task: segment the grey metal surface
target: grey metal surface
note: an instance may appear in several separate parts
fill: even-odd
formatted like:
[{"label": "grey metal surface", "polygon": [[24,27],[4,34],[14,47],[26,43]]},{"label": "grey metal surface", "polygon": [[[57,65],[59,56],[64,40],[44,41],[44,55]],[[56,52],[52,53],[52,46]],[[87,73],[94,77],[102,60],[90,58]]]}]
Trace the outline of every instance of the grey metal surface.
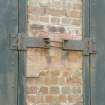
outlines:
[{"label": "grey metal surface", "polygon": [[96,34],[96,38],[97,54],[96,69],[96,105],[105,105],[105,43],[104,45],[105,41],[105,0],[96,0],[96,6],[94,11],[95,13],[95,22]]},{"label": "grey metal surface", "polygon": [[[83,87],[84,91],[83,90],[84,94],[84,105],[91,105],[91,96],[90,81],[90,67],[89,69],[90,61],[89,63],[90,59],[89,54],[85,54],[84,58],[83,59],[83,81],[84,79],[83,83]],[[83,30],[82,28],[83,32],[83,40],[86,38],[90,39],[90,0],[83,0]]]},{"label": "grey metal surface", "polygon": [[18,21],[17,16],[18,18],[17,14],[18,10],[17,12],[17,7],[18,5],[17,0],[0,0],[0,105],[17,105],[17,74],[18,68],[17,63],[18,65],[17,58],[18,58],[17,55],[17,51],[13,51],[9,49],[9,33],[17,33]]},{"label": "grey metal surface", "polygon": [[23,45],[27,47],[25,48],[48,48],[49,46],[49,39],[46,40],[42,38],[31,38],[27,37],[25,40],[24,44],[26,45]]},{"label": "grey metal surface", "polygon": [[64,41],[63,45],[63,49],[66,50],[70,50],[83,51],[84,47],[84,42],[80,40],[66,40],[68,41]]}]

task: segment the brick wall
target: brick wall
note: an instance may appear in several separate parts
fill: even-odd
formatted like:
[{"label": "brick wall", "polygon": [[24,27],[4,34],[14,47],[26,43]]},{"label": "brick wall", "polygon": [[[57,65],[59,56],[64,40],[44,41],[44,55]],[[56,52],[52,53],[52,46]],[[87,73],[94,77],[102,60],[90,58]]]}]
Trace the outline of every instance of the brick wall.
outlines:
[{"label": "brick wall", "polygon": [[[34,48],[29,48],[27,51],[27,70],[26,75],[27,79],[26,86],[26,101],[27,105],[83,105],[83,93],[82,68],[82,54],[81,52],[69,51],[65,51],[59,48],[51,47],[50,49]],[[28,35],[31,37],[44,37],[50,38],[51,41],[56,41],[60,43],[62,39],[81,40],[82,38],[82,34],[81,27],[82,29],[81,23],[82,25],[81,19],[82,15],[81,14],[82,3],[81,0],[28,0]]]}]

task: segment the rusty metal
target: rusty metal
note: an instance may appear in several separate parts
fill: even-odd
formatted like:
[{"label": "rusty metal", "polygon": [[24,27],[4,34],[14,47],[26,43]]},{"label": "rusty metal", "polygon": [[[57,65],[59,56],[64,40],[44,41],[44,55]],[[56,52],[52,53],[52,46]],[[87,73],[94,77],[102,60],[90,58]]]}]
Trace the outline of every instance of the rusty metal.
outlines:
[{"label": "rusty metal", "polygon": [[96,52],[96,45],[95,40],[93,40],[86,38],[83,40],[67,40],[57,41],[53,41],[48,38],[44,38],[38,37],[37,38],[33,37],[27,37],[23,34],[20,34],[14,37],[12,33],[10,40],[10,48],[16,50],[26,50],[28,48],[48,48],[53,47],[60,48],[64,50],[68,50],[79,51],[83,51],[84,55],[95,54]]}]

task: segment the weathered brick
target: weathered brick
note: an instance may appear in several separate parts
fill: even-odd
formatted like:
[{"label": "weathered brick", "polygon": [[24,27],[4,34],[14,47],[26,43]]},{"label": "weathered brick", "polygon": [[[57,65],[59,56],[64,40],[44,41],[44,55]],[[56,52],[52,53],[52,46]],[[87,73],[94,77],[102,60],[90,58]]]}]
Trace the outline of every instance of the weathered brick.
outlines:
[{"label": "weathered brick", "polygon": [[36,24],[32,24],[31,27],[32,30],[43,30],[44,28],[44,26],[42,25]]},{"label": "weathered brick", "polygon": [[73,9],[81,10],[82,8],[82,7],[81,3],[76,3],[73,5]]},{"label": "weathered brick", "polygon": [[81,87],[77,87],[79,86],[75,87],[77,86],[71,88],[71,90],[72,94],[76,96],[79,95],[83,94],[82,93],[82,91]]},{"label": "weathered brick", "polygon": [[63,27],[50,26],[48,26],[49,32],[53,32],[64,33],[65,32],[65,28]]},{"label": "weathered brick", "polygon": [[46,8],[36,7],[30,7],[29,9],[28,7],[28,12],[35,15],[45,15],[46,13]]},{"label": "weathered brick", "polygon": [[36,16],[33,14],[29,14],[31,15],[28,15],[29,20],[31,20],[35,22],[40,22],[40,16]]},{"label": "weathered brick", "polygon": [[31,87],[27,87],[26,92],[28,94],[37,94],[38,91],[38,87],[33,87],[35,86]]},{"label": "weathered brick", "polygon": [[61,24],[67,25],[71,25],[71,19],[66,17],[64,18],[62,18],[62,23]]},{"label": "weathered brick", "polygon": [[72,91],[70,87],[62,87],[62,94],[68,94],[68,95],[72,93]]},{"label": "weathered brick", "polygon": [[57,78],[60,74],[60,71],[59,70],[55,70],[50,72],[51,73],[51,77],[56,77],[57,75]]},{"label": "weathered brick", "polygon": [[38,84],[39,80],[39,78],[35,78],[29,77],[31,78],[27,78],[26,82],[26,86],[35,86],[35,84]]},{"label": "weathered brick", "polygon": [[64,8],[68,9],[72,9],[72,1],[68,0],[69,1],[65,0],[64,0],[64,4],[63,2]]},{"label": "weathered brick", "polygon": [[80,18],[81,14],[81,12],[79,11],[74,10],[72,11],[71,12],[71,17],[78,18]]},{"label": "weathered brick", "polygon": [[70,77],[71,71],[69,68],[68,70],[64,70],[63,72],[63,76],[66,77]]},{"label": "weathered brick", "polygon": [[43,76],[46,77],[44,76],[48,77],[50,74],[51,73],[47,70],[44,70],[40,72],[39,76]]},{"label": "weathered brick", "polygon": [[77,26],[75,27],[80,27],[81,23],[79,19],[73,19],[71,23],[71,24]]},{"label": "weathered brick", "polygon": [[47,0],[42,0],[44,1],[40,1],[39,4],[41,7],[48,7],[49,5],[49,1]]},{"label": "weathered brick", "polygon": [[50,87],[50,91],[49,89],[50,94],[59,94],[59,90],[60,92],[59,87]]},{"label": "weathered brick", "polygon": [[37,96],[29,95],[31,96],[27,96],[27,101],[30,103],[36,104],[41,103],[45,102],[44,101],[44,97],[42,96]]},{"label": "weathered brick", "polygon": [[40,16],[40,22],[47,23],[49,23],[49,16]]},{"label": "weathered brick", "polygon": [[58,9],[54,9],[48,8],[46,11],[47,14],[53,16],[65,16],[65,10]]},{"label": "weathered brick", "polygon": [[48,87],[40,87],[39,93],[45,95],[43,94],[48,94]]},{"label": "weathered brick", "polygon": [[68,97],[65,95],[61,95],[59,96],[60,102],[64,102],[68,101]]},{"label": "weathered brick", "polygon": [[[63,1],[64,0],[54,0],[54,1],[50,3],[49,7],[52,8],[58,9],[62,9],[64,4]],[[58,4],[59,4],[59,5],[58,6]]]},{"label": "weathered brick", "polygon": [[68,96],[68,101],[73,102],[77,101],[77,103],[83,102],[83,97],[79,96],[78,96],[70,95],[72,96]]},{"label": "weathered brick", "polygon": [[47,95],[49,96],[45,96],[45,102],[47,103],[51,103],[53,100],[53,96],[51,95]]},{"label": "weathered brick", "polygon": [[58,80],[58,84],[61,85],[65,85],[66,83],[65,77],[59,77]]},{"label": "weathered brick", "polygon": [[72,84],[81,85],[83,83],[81,81],[83,80],[81,79],[76,76],[77,77],[74,77],[70,78],[72,77],[67,77],[66,80],[66,84],[71,85]]},{"label": "weathered brick", "polygon": [[58,17],[59,18],[55,17],[51,17],[51,24],[60,24],[60,18]]}]

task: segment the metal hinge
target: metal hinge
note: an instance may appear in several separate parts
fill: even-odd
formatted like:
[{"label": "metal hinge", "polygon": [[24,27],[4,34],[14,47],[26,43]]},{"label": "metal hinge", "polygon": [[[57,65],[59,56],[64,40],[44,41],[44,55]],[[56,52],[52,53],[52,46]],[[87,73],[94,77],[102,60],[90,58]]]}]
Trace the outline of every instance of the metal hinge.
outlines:
[{"label": "metal hinge", "polygon": [[84,42],[84,55],[95,54],[96,54],[96,41],[97,40],[93,39],[86,38]]},{"label": "metal hinge", "polygon": [[63,49],[66,50],[70,50],[79,51],[83,51],[84,56],[85,55],[94,54],[96,53],[96,45],[95,40],[87,38],[83,39],[85,40],[64,40],[63,45]]},{"label": "metal hinge", "polygon": [[53,47],[62,48],[64,50],[68,50],[79,51],[83,51],[84,55],[95,54],[96,52],[96,45],[95,40],[87,38],[86,38],[83,40],[67,40],[57,41],[53,41],[48,38],[43,38],[39,37],[35,38],[37,37],[33,38],[35,37],[28,37],[24,34],[20,34],[16,35],[17,34],[11,34],[10,41],[10,49],[15,50],[26,50],[28,48],[48,48]]},{"label": "metal hinge", "polygon": [[20,34],[10,34],[9,37],[9,49],[14,50],[24,51],[28,48],[49,48],[49,42],[50,44],[49,39],[50,38],[41,38],[39,37],[35,38],[26,36],[26,34],[22,33],[18,33]]}]

